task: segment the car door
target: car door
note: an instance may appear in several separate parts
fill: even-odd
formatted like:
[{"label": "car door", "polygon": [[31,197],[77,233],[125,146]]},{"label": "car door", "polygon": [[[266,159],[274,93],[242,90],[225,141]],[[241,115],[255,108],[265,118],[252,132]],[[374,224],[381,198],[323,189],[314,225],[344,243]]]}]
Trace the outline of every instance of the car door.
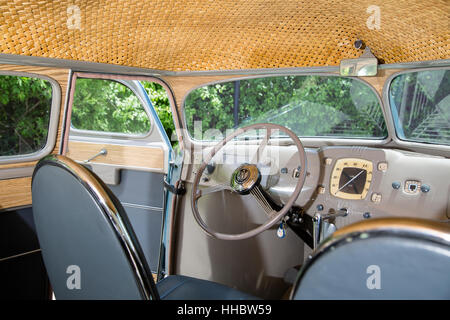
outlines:
[{"label": "car door", "polygon": [[23,65],[19,65],[22,60],[16,59],[13,64],[0,64],[0,298],[17,299],[48,299],[50,291],[49,285],[41,255],[39,243],[35,232],[31,202],[31,178],[36,161],[49,154],[57,154],[61,152],[60,134],[63,122],[63,111],[70,69]]},{"label": "car door", "polygon": [[145,81],[152,81],[151,78],[87,73],[74,73],[72,77],[68,111],[71,120],[65,123],[71,127],[66,129],[65,155],[88,167],[108,185],[121,202],[127,213],[145,254],[148,263],[153,273],[157,273],[161,241],[162,226],[164,219],[164,180],[169,171],[169,162],[172,152],[171,144],[144,88]]}]

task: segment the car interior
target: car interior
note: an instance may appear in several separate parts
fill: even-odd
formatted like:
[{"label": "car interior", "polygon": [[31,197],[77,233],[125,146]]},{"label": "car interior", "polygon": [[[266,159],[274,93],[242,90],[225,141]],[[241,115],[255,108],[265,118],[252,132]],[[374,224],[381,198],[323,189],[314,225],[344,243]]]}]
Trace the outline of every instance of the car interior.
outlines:
[{"label": "car interior", "polygon": [[79,300],[450,300],[450,60],[448,3],[440,1],[382,1],[375,6],[364,1],[258,1],[232,2],[122,1],[14,1],[0,5],[0,141],[0,299]]}]

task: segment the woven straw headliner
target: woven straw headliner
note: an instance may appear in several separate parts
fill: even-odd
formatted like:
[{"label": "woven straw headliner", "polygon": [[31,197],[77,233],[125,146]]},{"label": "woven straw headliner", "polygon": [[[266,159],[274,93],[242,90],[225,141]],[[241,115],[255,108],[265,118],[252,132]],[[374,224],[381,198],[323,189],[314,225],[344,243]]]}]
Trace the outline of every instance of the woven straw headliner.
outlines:
[{"label": "woven straw headliner", "polygon": [[[174,71],[195,70],[214,70],[338,65],[340,60],[359,56],[362,52],[353,48],[353,41],[360,37],[370,46],[375,55],[386,63],[408,62],[429,60],[448,59],[450,55],[449,32],[449,1],[445,0],[358,0],[315,1],[309,0],[194,1],[153,0],[149,1],[119,0],[57,0],[22,1],[0,0],[0,51],[6,53],[88,61]],[[80,8],[81,30],[67,28],[67,8],[73,4]],[[366,10],[373,4],[380,7],[380,29],[370,30],[366,23],[371,13]]]}]

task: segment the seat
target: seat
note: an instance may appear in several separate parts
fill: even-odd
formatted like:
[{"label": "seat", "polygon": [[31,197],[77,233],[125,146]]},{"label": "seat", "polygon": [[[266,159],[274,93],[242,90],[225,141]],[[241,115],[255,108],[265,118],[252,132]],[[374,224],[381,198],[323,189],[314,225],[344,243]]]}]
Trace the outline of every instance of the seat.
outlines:
[{"label": "seat", "polygon": [[38,162],[32,177],[32,195],[34,219],[44,261],[50,281],[57,299],[207,299],[227,299],[240,300],[257,298],[226,286],[212,282],[179,275],[168,276],[155,285],[152,275],[125,211],[119,201],[104,183],[92,172],[68,158],[60,155],[50,155]]},{"label": "seat", "polygon": [[450,299],[450,228],[448,224],[421,219],[405,218],[383,218],[362,221],[340,229],[322,243],[300,271],[290,298],[302,300],[331,299],[397,300],[402,299],[414,300],[418,299],[422,300],[431,299],[435,300]]}]

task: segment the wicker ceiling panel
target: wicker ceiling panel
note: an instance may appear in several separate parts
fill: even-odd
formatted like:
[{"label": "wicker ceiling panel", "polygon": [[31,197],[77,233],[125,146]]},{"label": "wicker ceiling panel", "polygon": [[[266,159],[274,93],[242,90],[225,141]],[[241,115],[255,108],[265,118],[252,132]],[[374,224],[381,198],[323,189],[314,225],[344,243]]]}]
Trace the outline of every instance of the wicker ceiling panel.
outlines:
[{"label": "wicker ceiling panel", "polygon": [[[314,1],[310,0],[192,1],[155,0],[147,1],[123,0],[90,0],[84,1],[70,0],[6,1],[0,0],[0,52],[7,53],[88,61],[174,71],[320,66],[338,65],[340,60],[359,56],[361,52],[353,48],[353,41],[360,37],[368,44],[376,56],[388,63],[446,59],[450,57],[449,30],[449,0],[391,0],[387,1],[359,0]],[[379,24],[376,9],[372,5],[379,6]]]}]

